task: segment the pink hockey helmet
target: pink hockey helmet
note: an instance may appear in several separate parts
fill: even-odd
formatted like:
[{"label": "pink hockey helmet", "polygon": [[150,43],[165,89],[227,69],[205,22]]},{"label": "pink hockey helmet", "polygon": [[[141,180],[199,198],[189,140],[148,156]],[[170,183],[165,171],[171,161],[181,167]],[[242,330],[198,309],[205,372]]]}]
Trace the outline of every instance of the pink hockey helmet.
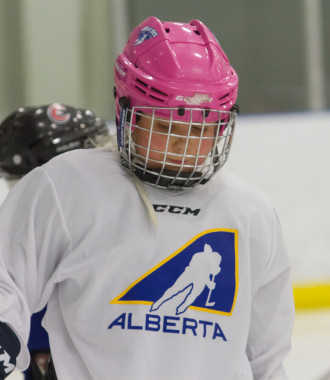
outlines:
[{"label": "pink hockey helmet", "polygon": [[[183,113],[182,109],[189,108],[202,108],[229,111],[234,105],[237,97],[238,85],[238,77],[235,71],[231,66],[227,57],[213,34],[201,21],[193,20],[188,23],[162,22],[155,17],[149,17],[133,30],[124,49],[123,53],[119,55],[115,63],[116,109],[116,116],[119,121],[121,107],[119,99],[124,97],[128,99],[130,108],[137,106],[164,107],[177,107],[179,112],[176,116],[181,121],[191,121],[191,116],[189,112]],[[158,111],[158,116],[168,116],[168,111]],[[201,112],[199,116],[194,116],[194,121],[201,121],[202,117]],[[211,119],[215,114],[210,113],[208,121],[217,121]]]},{"label": "pink hockey helmet", "polygon": [[[160,187],[175,188],[186,188],[198,183],[205,183],[227,159],[236,115],[235,103],[238,89],[238,77],[214,35],[201,21],[193,20],[188,23],[163,22],[155,17],[149,17],[132,31],[122,53],[117,58],[114,69],[115,75],[115,90],[118,143],[123,164],[132,170],[141,178]],[[174,123],[218,123],[218,136],[222,136],[228,124],[227,135],[223,140],[221,151],[215,147],[211,153],[212,159],[208,160],[210,166],[205,169],[194,168],[188,180],[179,176],[188,168],[178,168],[179,173],[163,175],[164,170],[159,171],[149,170],[145,161],[142,176],[140,172],[141,161],[137,165],[131,157],[135,150],[130,136],[136,127],[136,114],[149,113],[154,118],[170,120]]]}]

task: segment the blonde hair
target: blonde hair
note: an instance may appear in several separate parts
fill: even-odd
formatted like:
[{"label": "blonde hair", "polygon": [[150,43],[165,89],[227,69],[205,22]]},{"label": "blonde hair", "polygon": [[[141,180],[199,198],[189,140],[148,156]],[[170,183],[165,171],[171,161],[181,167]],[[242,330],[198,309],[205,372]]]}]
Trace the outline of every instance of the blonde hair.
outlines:
[{"label": "blonde hair", "polygon": [[[155,211],[146,191],[144,183],[131,171],[127,169],[127,173],[131,176],[134,184],[140,196],[141,200],[142,200],[155,227],[157,227],[158,222],[157,221],[157,217]],[[116,152],[118,149],[117,142],[117,138],[116,134],[109,134],[111,135],[101,137],[96,141],[94,141],[94,146],[99,148],[103,148],[107,149],[112,152]]]}]

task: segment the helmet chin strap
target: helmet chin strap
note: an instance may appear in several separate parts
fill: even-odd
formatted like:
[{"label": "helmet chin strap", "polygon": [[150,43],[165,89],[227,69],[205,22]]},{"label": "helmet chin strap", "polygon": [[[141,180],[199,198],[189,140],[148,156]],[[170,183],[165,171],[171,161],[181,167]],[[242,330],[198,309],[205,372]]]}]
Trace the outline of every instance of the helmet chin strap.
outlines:
[{"label": "helmet chin strap", "polygon": [[173,171],[167,170],[163,170],[155,169],[151,171],[144,173],[143,169],[141,169],[136,166],[133,171],[137,177],[146,182],[150,184],[155,185],[158,187],[165,188],[173,190],[180,190],[190,188],[198,183],[205,184],[209,179],[201,179],[204,175],[200,172],[192,172],[194,173],[184,172],[178,173]]}]

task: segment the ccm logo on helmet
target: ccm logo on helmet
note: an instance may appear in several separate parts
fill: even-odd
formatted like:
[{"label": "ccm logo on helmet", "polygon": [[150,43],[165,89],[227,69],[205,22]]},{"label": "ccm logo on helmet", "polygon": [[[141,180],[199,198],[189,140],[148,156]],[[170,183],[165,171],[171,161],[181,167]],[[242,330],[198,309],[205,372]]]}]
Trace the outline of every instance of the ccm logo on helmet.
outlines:
[{"label": "ccm logo on helmet", "polygon": [[57,124],[63,124],[67,123],[70,119],[71,118],[71,114],[67,111],[66,107],[60,104],[56,103],[54,103],[49,106],[47,110],[47,114],[49,119],[53,122]]}]

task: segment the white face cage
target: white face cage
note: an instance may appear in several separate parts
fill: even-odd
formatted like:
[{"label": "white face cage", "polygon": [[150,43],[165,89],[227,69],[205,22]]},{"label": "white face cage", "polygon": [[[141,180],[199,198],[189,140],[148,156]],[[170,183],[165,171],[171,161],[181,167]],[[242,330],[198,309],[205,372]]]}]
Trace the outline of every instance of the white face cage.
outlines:
[{"label": "white face cage", "polygon": [[[123,107],[117,129],[118,143],[122,164],[142,180],[156,187],[176,190],[190,188],[197,184],[204,184],[224,165],[228,157],[233,137],[238,107],[234,106],[231,111],[223,111],[198,108],[187,108],[182,112],[188,112],[190,121],[179,121],[173,117],[183,111],[178,108],[136,107],[130,109]],[[207,120],[218,120],[213,123]],[[158,116],[167,114],[169,117]]]}]

